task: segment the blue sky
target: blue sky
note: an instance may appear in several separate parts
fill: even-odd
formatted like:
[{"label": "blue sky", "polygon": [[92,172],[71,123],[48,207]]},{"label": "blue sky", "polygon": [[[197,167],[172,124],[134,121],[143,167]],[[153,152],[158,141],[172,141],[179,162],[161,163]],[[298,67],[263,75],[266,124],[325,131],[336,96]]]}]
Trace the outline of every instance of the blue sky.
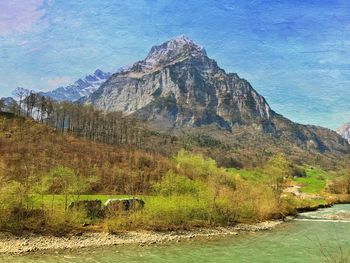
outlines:
[{"label": "blue sky", "polygon": [[67,84],[99,68],[111,71],[144,58],[152,45],[159,44],[171,38],[184,34],[205,47],[209,56],[217,60],[219,65],[229,72],[235,72],[250,81],[254,88],[264,95],[274,110],[295,121],[325,126],[333,129],[350,120],[350,1],[346,0],[257,0],[253,1],[243,0],[220,1],[210,0],[184,1],[164,0],[108,0],[0,0],[0,96],[9,96],[12,90],[18,86],[34,89],[46,90]]}]

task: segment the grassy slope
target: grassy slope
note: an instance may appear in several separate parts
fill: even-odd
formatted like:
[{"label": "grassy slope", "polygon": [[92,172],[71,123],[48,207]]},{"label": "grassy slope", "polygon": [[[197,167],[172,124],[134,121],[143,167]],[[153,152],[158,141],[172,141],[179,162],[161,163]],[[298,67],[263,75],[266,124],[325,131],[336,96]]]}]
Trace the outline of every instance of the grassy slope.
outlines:
[{"label": "grassy slope", "polygon": [[[293,206],[299,208],[309,206],[313,207],[322,204],[326,204],[330,202],[343,201],[349,200],[349,196],[345,195],[339,195],[331,194],[326,192],[326,186],[328,182],[339,176],[339,173],[332,171],[325,171],[320,168],[317,168],[309,166],[304,166],[306,177],[299,177],[290,179],[288,184],[297,185],[301,186],[300,192],[306,194],[302,199],[298,198],[294,198],[291,201]],[[251,182],[259,182],[263,179],[262,173],[259,169],[251,170],[238,169],[234,168],[229,168],[228,171],[235,174],[239,174],[243,178]],[[311,196],[319,196],[319,198],[315,198]],[[308,199],[308,195],[310,196]]]},{"label": "grassy slope", "polygon": [[[333,179],[334,173],[325,171],[321,169],[308,166],[305,165],[306,177],[292,178],[294,182],[301,186],[301,192],[312,194],[322,194],[324,190],[328,180]],[[229,168],[228,171],[232,173],[238,174],[246,180],[254,182],[255,181],[260,181],[262,177],[262,172],[257,169],[255,170],[246,170],[233,168]]]},{"label": "grassy slope", "polygon": [[307,175],[306,177],[296,178],[294,179],[295,181],[296,182],[302,186],[301,191],[305,193],[314,194],[321,194],[323,193],[326,186],[328,180],[332,179],[332,173],[324,171],[318,168],[306,167],[305,170]]}]

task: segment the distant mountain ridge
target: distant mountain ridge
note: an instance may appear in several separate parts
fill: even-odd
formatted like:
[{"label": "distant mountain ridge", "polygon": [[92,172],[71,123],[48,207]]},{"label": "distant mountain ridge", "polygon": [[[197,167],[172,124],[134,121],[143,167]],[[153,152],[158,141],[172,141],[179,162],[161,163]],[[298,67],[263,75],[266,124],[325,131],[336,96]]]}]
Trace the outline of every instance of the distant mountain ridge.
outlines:
[{"label": "distant mountain ridge", "polygon": [[55,100],[60,101],[69,101],[74,102],[78,100],[83,97],[88,96],[98,89],[112,74],[108,72],[106,73],[98,69],[92,74],[79,79],[72,84],[64,87],[60,87],[51,91],[45,92],[41,92],[38,94],[48,97],[50,97]]},{"label": "distant mountain ridge", "polygon": [[[217,65],[216,61],[208,57],[205,49],[187,37],[181,36],[157,46],[152,47],[146,58],[133,64],[133,66],[123,71],[114,74],[84,101],[89,103],[104,111],[120,111],[127,115],[135,114],[149,123],[154,129],[174,132],[185,129],[208,132],[213,127],[232,133],[224,138],[231,144],[234,140],[247,143],[255,137],[265,138],[277,147],[287,143],[305,149],[326,152],[350,153],[350,145],[335,132],[328,129],[315,126],[294,123],[273,111],[263,96],[253,89],[249,82],[241,78],[235,73],[227,73]],[[244,138],[247,134],[251,134],[251,139]]]},{"label": "distant mountain ridge", "polygon": [[108,72],[104,72],[98,68],[94,73],[79,79],[72,84],[65,86],[56,88],[50,91],[43,92],[41,91],[34,91],[27,89],[22,88],[18,88],[13,92],[15,96],[17,90],[21,89],[23,93],[23,91],[27,91],[27,93],[31,92],[36,92],[42,96],[49,97],[57,101],[64,101],[75,102],[83,97],[87,97],[99,88],[112,74]]}]

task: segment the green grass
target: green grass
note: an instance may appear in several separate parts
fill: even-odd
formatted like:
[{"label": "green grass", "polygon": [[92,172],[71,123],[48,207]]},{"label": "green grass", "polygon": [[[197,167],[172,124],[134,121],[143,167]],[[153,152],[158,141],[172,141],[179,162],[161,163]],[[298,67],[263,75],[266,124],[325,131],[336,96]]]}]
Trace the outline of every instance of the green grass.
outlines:
[{"label": "green grass", "polygon": [[[204,226],[210,223],[211,218],[216,222],[220,222],[220,216],[212,211],[212,207],[208,204],[208,200],[204,198],[200,199],[189,195],[165,197],[163,196],[150,196],[134,195],[145,200],[145,209],[132,213],[128,213],[122,214],[115,218],[108,218],[104,221],[108,231],[116,231],[122,229],[147,228],[152,229],[161,229],[161,230],[195,226]],[[39,208],[43,205],[45,209],[50,210],[52,206],[52,195],[46,195],[42,196],[36,195],[32,195],[32,203],[33,207]],[[114,198],[119,198],[134,197],[130,195],[81,195],[78,200],[101,200],[103,203],[109,199]],[[64,195],[54,195],[53,204],[53,213],[64,213],[64,207],[65,199]],[[68,205],[73,201],[77,200],[77,196],[69,196]],[[83,222],[89,222],[84,217]],[[100,221],[92,221],[96,223]]]},{"label": "green grass", "polygon": [[258,170],[248,170],[232,168],[228,168],[227,171],[233,174],[239,174],[242,179],[253,182],[257,182],[262,180],[263,178],[263,174]]},{"label": "green grass", "polygon": [[[320,169],[316,168],[309,167],[305,167],[306,175],[308,176],[299,178],[295,178],[294,181],[301,185],[302,185],[301,192],[312,194],[318,194],[322,193],[326,185],[327,181],[332,178],[332,175]],[[241,170],[234,168],[228,168],[227,171],[234,174],[239,174],[242,179],[252,182],[258,182],[264,180],[262,173],[258,170]]]},{"label": "green grass", "polygon": [[319,194],[322,193],[326,185],[327,181],[327,180],[331,179],[331,175],[328,173],[320,169],[308,167],[305,168],[307,176],[303,178],[295,178],[294,180],[298,183],[302,185],[301,191],[305,193],[315,194]]}]

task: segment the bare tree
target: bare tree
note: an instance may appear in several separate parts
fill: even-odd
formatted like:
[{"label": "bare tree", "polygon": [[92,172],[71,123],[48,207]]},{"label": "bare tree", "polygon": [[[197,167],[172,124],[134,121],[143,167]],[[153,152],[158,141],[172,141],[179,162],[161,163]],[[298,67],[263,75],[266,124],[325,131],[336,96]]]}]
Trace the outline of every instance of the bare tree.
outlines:
[{"label": "bare tree", "polygon": [[0,101],[0,112],[4,111],[5,106],[5,102],[3,98],[1,98]]},{"label": "bare tree", "polygon": [[23,106],[23,102],[29,95],[30,91],[29,91],[26,89],[19,87],[14,91],[14,95],[18,98],[18,113],[16,114],[21,115],[22,108]]},{"label": "bare tree", "polygon": [[40,122],[45,123],[55,128],[55,130],[64,133],[69,133],[89,139],[94,141],[117,145],[125,144],[136,147],[141,147],[145,136],[146,129],[136,117],[126,117],[120,112],[116,112],[106,113],[97,109],[90,105],[83,105],[66,102],[57,102],[39,95],[32,92],[24,98],[22,103],[26,116],[33,117]]}]

